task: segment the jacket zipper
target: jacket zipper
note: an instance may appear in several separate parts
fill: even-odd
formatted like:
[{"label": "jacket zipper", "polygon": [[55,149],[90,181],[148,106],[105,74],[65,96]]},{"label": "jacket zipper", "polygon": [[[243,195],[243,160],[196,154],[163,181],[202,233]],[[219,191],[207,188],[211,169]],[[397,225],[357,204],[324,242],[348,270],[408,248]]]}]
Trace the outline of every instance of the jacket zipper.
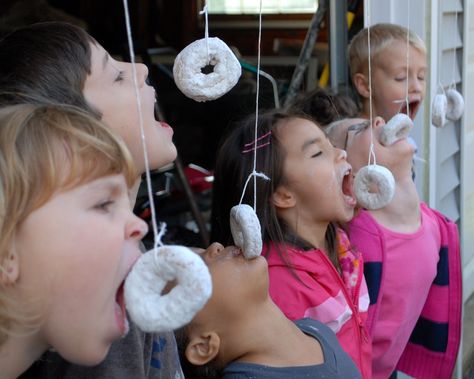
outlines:
[{"label": "jacket zipper", "polygon": [[[356,317],[356,321],[350,320],[357,323],[356,327],[359,345],[361,347],[362,339],[361,333],[363,336],[365,342],[368,342],[368,338],[367,334],[364,329],[359,313],[358,307],[359,299],[359,292],[362,279],[361,271],[359,271],[358,280],[356,286],[355,293],[357,301],[357,309],[355,309],[354,302],[350,297],[347,289],[345,284],[343,280],[332,263],[324,252],[318,249],[319,252],[330,266],[333,276],[337,277],[337,280],[340,284],[343,290],[343,294],[353,313]],[[362,355],[362,348],[359,348],[359,361],[361,364],[361,370],[362,378],[365,378],[365,373],[363,372]],[[363,328],[364,334],[359,330]],[[350,301],[347,301],[349,297]]]}]

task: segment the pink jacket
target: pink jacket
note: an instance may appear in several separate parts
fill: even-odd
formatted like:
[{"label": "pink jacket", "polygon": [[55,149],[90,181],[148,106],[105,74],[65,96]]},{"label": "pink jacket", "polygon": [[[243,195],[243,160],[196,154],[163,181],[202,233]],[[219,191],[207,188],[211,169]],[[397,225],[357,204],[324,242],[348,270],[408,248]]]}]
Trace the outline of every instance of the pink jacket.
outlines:
[{"label": "pink jacket", "polygon": [[273,300],[289,319],[295,320],[307,317],[319,320],[327,325],[335,332],[342,347],[352,358],[362,373],[363,378],[371,379],[371,341],[365,326],[369,301],[366,283],[363,274],[361,256],[359,252],[351,250],[347,237],[343,231],[339,229],[338,234],[340,248],[339,255],[339,261],[343,271],[340,275],[325,253],[317,249],[305,251],[291,246],[283,246],[291,265],[291,269],[286,265],[277,252],[275,245],[271,244],[264,247],[269,268],[270,285],[269,292]]},{"label": "pink jacket", "polygon": [[[434,280],[418,322],[398,363],[397,369],[419,379],[440,379],[451,378],[453,372],[460,343],[462,295],[462,283],[459,238],[456,224],[449,220],[445,216],[422,203],[421,207],[435,215],[440,228],[441,246],[436,278]],[[376,222],[364,210],[350,222],[349,229],[351,242],[364,254],[364,272],[369,289],[370,299],[369,315],[367,321],[368,331],[372,333],[374,325],[377,321],[380,300],[383,294],[384,284],[384,274],[383,265],[386,253],[383,235]],[[406,264],[417,264],[411,261]]]}]

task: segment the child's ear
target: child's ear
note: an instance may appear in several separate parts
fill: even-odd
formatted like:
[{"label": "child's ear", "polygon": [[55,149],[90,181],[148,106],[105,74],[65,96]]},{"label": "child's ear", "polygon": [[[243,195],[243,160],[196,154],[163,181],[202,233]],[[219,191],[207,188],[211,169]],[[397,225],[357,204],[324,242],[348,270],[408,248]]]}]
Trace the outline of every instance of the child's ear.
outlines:
[{"label": "child's ear", "polygon": [[185,355],[189,362],[197,366],[205,365],[216,357],[219,351],[220,345],[220,338],[216,332],[208,332],[192,337],[185,350]]},{"label": "child's ear", "polygon": [[369,88],[368,79],[364,74],[360,73],[356,73],[353,77],[353,82],[354,86],[359,94],[363,97],[365,98],[369,98],[370,96]]},{"label": "child's ear", "polygon": [[7,285],[12,284],[18,279],[19,273],[19,259],[18,255],[15,250],[16,249],[11,249],[8,254],[0,263],[1,268],[0,269],[0,283]]},{"label": "child's ear", "polygon": [[283,186],[279,186],[276,190],[272,195],[272,199],[271,200],[275,207],[282,208],[290,208],[295,206],[296,202],[296,200],[292,192],[287,187]]}]

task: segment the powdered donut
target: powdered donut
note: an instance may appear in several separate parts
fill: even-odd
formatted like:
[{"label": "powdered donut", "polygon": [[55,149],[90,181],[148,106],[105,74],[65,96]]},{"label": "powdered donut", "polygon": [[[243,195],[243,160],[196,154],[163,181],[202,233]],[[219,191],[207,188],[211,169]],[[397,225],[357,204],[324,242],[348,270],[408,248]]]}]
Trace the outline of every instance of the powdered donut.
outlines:
[{"label": "powdered donut", "polygon": [[243,250],[244,256],[248,259],[255,258],[261,254],[262,248],[261,225],[253,208],[246,204],[242,204],[232,207],[230,214],[230,227],[235,244]]},{"label": "powdered donut", "polygon": [[378,165],[369,165],[361,168],[356,175],[354,181],[354,190],[357,201],[363,207],[370,210],[380,209],[390,203],[393,198],[395,189],[395,181],[393,175],[386,167]]},{"label": "powdered donut", "polygon": [[450,89],[446,91],[447,103],[447,109],[446,118],[452,121],[456,121],[461,118],[464,111],[464,103],[463,96],[455,89]]},{"label": "powdered donut", "polygon": [[432,107],[432,124],[437,127],[441,127],[445,124],[446,120],[447,106],[448,108],[447,98],[445,94],[436,94],[433,100]]},{"label": "powdered donut", "polygon": [[[161,332],[174,330],[190,322],[198,311],[203,307],[211,295],[212,289],[212,281],[208,268],[200,256],[184,246],[162,246],[155,252],[151,250],[141,256],[126,279],[124,289],[124,293],[126,306],[132,320],[145,332]],[[162,295],[161,293],[169,280],[176,280],[177,284],[169,293]]]},{"label": "powdered donut", "polygon": [[217,99],[229,91],[237,83],[241,73],[241,65],[232,51],[223,41],[216,37],[208,38],[209,54],[207,48],[206,39],[201,39],[194,42],[184,48],[176,57],[173,68],[173,74],[175,82],[179,89],[188,97],[200,102]]},{"label": "powdered donut", "polygon": [[379,139],[382,145],[388,146],[403,138],[406,138],[413,126],[413,123],[411,119],[408,115],[402,113],[398,113],[387,122],[383,127]]}]

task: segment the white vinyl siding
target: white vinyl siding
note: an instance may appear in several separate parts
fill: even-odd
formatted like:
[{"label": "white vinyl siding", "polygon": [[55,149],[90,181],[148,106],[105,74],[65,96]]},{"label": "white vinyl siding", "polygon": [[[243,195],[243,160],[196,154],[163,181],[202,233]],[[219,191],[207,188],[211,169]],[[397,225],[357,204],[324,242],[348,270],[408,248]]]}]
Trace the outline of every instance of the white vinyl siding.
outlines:
[{"label": "white vinyl siding", "polygon": [[[430,203],[437,209],[453,220],[459,222],[461,216],[460,203],[460,159],[461,149],[460,136],[461,120],[455,122],[447,121],[444,127],[432,130],[436,135],[436,150],[430,155],[435,157],[435,164],[431,166],[435,171],[435,198]],[[432,87],[436,92],[440,92],[442,87],[446,90],[451,86],[455,86],[458,91],[462,93],[462,62],[463,44],[462,31],[463,11],[462,0],[444,0],[440,2],[439,13],[438,45],[439,59],[437,63],[438,70],[437,75],[439,79],[438,83],[432,83]]]}]

